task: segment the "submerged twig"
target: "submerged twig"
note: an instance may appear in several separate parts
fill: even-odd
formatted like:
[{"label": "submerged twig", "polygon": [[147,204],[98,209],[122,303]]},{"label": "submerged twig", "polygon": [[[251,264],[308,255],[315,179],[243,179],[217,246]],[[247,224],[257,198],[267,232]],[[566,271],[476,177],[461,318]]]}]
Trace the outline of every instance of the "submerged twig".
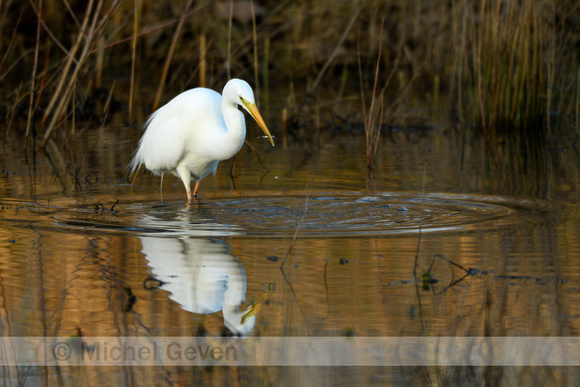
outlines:
[{"label": "submerged twig", "polygon": [[[289,280],[284,268],[288,258],[296,242],[298,234],[300,230],[307,213],[308,209],[308,204],[309,196],[307,193],[305,200],[303,213],[299,223],[296,229],[289,247],[285,254],[280,266],[280,270],[286,283],[289,287],[291,293],[305,321],[306,321],[306,317],[304,312],[299,302],[294,288]],[[313,180],[311,179],[305,187],[306,192]],[[308,331],[308,327],[306,324],[306,328]]]},{"label": "submerged twig", "polygon": [[[266,171],[262,176],[260,179],[260,184],[262,180],[262,179],[272,171],[264,164],[255,148],[251,143],[246,140],[244,140],[244,142],[251,150],[255,155],[258,162],[265,170]],[[229,173],[230,173],[230,177],[232,181],[233,189],[235,190],[235,181],[234,171],[235,161],[235,157],[234,155],[233,160],[233,161],[231,165]]]},{"label": "submerged twig", "polygon": [[[303,214],[297,227],[293,236],[293,238],[289,247],[284,256],[284,258],[281,264],[280,268],[282,272],[284,272],[283,268],[286,262],[288,257],[294,246],[297,239],[297,236],[299,232],[303,222],[306,216],[308,208],[308,204],[309,196],[307,193],[305,200]],[[308,183],[305,188],[305,191],[307,191],[309,187],[313,180],[312,178]]]},{"label": "submerged twig", "polygon": [[246,140],[244,140],[244,142],[254,153],[259,164],[268,172],[265,173],[269,173],[271,172],[269,168],[264,164],[254,146]]},{"label": "submerged twig", "polygon": [[425,190],[426,174],[426,166],[423,172],[422,191],[422,198],[420,215],[419,228],[419,232],[417,244],[416,253],[414,259],[413,275],[415,280],[415,284],[416,292],[419,308],[418,307],[421,326],[421,330],[423,334],[425,333],[424,326],[422,307],[421,299],[419,289],[419,282],[417,276],[417,270],[422,234],[423,217],[424,209]]},{"label": "submerged twig", "polygon": [[[473,276],[480,274],[487,274],[487,271],[471,268],[466,268],[459,264],[449,259],[441,254],[434,254],[433,256],[431,265],[428,271],[424,275],[424,277],[428,277],[431,281],[431,283],[435,283],[438,281],[434,279],[433,280],[430,274],[436,258],[443,260],[449,264],[452,268],[452,278],[450,283],[444,288],[439,292],[435,292],[433,287],[433,294],[441,294],[445,293],[448,289],[456,285],[461,282],[468,277]],[[458,267],[466,273],[458,279],[455,279],[455,274],[452,267]]]}]

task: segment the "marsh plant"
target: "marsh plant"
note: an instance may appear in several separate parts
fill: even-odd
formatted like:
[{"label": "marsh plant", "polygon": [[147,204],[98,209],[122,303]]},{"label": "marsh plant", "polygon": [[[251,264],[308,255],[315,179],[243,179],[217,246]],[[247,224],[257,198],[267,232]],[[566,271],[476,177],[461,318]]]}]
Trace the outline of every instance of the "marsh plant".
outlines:
[{"label": "marsh plant", "polygon": [[[38,137],[43,148],[52,137],[64,139],[77,135],[76,125],[83,121],[102,120],[117,107],[129,124],[140,124],[151,110],[179,92],[200,85],[220,90],[230,76],[247,79],[254,87],[262,110],[288,113],[288,121],[334,127],[338,109],[344,121],[364,123],[369,139],[369,165],[377,151],[376,145],[383,125],[407,125],[402,109],[429,104],[441,117],[450,113],[460,128],[477,127],[488,141],[512,133],[517,136],[548,133],[559,123],[568,122],[578,127],[580,55],[579,3],[565,0],[456,0],[444,2],[396,0],[374,1],[295,1],[247,0],[198,3],[188,0],[165,2],[149,0],[32,0],[0,2],[0,82],[5,90],[1,113],[7,125],[6,134],[26,133],[26,138]],[[362,98],[372,106],[345,113],[339,102]],[[320,101],[330,94],[336,98],[336,108]],[[307,110],[300,107],[305,100],[320,105]],[[328,118],[309,120],[308,115],[327,114]]]}]

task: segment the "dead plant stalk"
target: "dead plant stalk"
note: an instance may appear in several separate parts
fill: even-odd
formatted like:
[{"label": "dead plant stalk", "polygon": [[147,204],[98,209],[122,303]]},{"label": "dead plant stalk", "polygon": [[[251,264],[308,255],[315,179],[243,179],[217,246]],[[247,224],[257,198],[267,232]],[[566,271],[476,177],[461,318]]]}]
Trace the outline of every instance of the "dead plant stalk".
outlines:
[{"label": "dead plant stalk", "polygon": [[31,79],[31,86],[30,93],[28,114],[26,131],[25,136],[24,149],[28,148],[27,147],[28,139],[31,131],[33,112],[34,99],[35,91],[35,82],[37,70],[38,62],[38,56],[40,40],[40,31],[42,16],[42,0],[39,0],[38,16],[35,51],[34,57],[33,68]]},{"label": "dead plant stalk", "polygon": [[376,103],[376,95],[378,83],[383,40],[384,20],[384,16],[383,18],[377,60],[376,65],[374,82],[372,96],[368,114],[368,118],[366,114],[366,105],[364,95],[364,89],[362,75],[362,70],[360,60],[360,51],[358,56],[361,91],[361,95],[363,106],[363,112],[365,128],[366,150],[366,158],[367,168],[370,172],[374,163],[378,146],[382,124],[383,116],[383,104],[381,104],[381,111],[379,123],[377,127],[374,126],[374,111]]},{"label": "dead plant stalk", "polygon": [[[85,39],[85,43],[79,59],[73,72],[66,82],[66,76],[61,77],[61,82],[67,85],[64,91],[60,93],[60,102],[57,106],[56,110],[52,112],[52,119],[46,130],[41,146],[44,149],[56,125],[69,102],[73,89],[78,77],[79,72],[87,60],[101,36],[113,13],[119,4],[120,0],[117,0],[112,3],[109,9],[99,22],[99,15],[103,6],[103,1],[100,0],[94,11],[91,14],[93,0],[91,0],[87,9],[83,23],[83,28],[79,33],[79,37],[75,46],[79,46],[83,36]],[[86,26],[92,15],[92,21],[89,29],[85,31]],[[51,113],[49,110],[46,114]],[[74,50],[76,53],[77,47]]]},{"label": "dead plant stalk", "polygon": [[[174,32],[170,46],[166,57],[155,99],[153,106],[153,111],[158,109],[160,100],[171,62],[176,45],[181,33],[185,20],[185,18],[181,18],[178,23]],[[192,5],[193,0],[189,0],[185,7],[183,11],[184,14],[188,14]]]}]

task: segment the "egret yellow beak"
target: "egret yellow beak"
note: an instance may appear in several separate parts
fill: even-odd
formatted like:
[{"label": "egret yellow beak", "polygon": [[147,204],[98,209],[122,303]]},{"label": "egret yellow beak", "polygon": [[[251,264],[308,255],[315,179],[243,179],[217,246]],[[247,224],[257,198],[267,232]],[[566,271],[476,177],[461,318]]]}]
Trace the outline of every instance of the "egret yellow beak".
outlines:
[{"label": "egret yellow beak", "polygon": [[256,106],[252,103],[242,98],[241,101],[244,105],[244,106],[250,114],[258,124],[266,135],[267,135],[273,147],[274,145],[275,147],[274,141],[269,131],[258,110]]}]

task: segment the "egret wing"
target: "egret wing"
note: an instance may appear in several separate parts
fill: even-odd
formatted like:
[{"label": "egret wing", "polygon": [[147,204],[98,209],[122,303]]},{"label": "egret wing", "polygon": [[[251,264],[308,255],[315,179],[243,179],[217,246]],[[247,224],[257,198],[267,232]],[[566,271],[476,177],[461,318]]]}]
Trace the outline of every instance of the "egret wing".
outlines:
[{"label": "egret wing", "polygon": [[204,153],[212,153],[212,149],[205,140],[213,129],[225,130],[225,125],[221,116],[220,107],[221,95],[211,90],[198,88],[184,92],[156,111],[147,121],[145,125],[145,131],[141,139],[136,153],[129,167],[133,173],[142,165],[154,172],[173,172],[181,160],[187,156],[188,152],[193,153],[190,157],[203,157]]},{"label": "egret wing", "polygon": [[170,105],[165,105],[153,114],[147,121],[145,125],[145,130],[134,158],[130,165],[132,172],[139,168],[142,163],[148,169],[152,171],[170,171],[174,169],[179,161],[185,153],[186,145],[183,136],[184,127],[180,120],[179,115],[174,112]]}]

